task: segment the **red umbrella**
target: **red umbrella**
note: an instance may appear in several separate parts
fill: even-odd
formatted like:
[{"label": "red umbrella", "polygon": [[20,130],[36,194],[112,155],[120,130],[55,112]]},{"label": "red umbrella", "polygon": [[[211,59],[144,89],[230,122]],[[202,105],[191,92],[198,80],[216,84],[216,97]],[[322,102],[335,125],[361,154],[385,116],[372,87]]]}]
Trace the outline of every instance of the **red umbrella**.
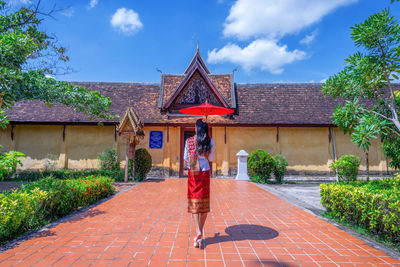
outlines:
[{"label": "red umbrella", "polygon": [[198,106],[188,107],[190,108],[185,108],[178,110],[182,113],[192,115],[205,115],[207,121],[207,119],[208,115],[223,115],[230,114],[234,112],[234,110],[232,109],[216,106],[209,104],[206,100],[206,103],[204,103]]}]

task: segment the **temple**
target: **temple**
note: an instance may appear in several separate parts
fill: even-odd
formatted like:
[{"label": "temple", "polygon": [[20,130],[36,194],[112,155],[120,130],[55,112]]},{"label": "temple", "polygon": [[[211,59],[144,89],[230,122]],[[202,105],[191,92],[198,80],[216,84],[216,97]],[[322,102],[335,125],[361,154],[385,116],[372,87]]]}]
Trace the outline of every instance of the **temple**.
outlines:
[{"label": "temple", "polygon": [[[223,116],[209,116],[208,121],[216,147],[216,155],[212,167],[213,176],[232,176],[236,174],[237,154],[241,149],[250,153],[257,149],[264,149],[273,155],[282,154],[289,162],[288,173],[306,175],[331,175],[328,165],[337,157],[346,154],[353,154],[362,158],[361,171],[365,162],[363,151],[350,142],[350,135],[345,135],[333,125],[331,116],[338,101],[324,96],[321,91],[322,84],[314,83],[257,83],[245,84],[235,83],[233,73],[221,74],[211,74],[198,49],[183,74],[161,74],[161,83],[72,82],[86,87],[90,90],[97,90],[112,100],[111,109],[122,118],[128,109],[133,109],[142,123],[145,135],[136,148],[146,148],[152,156],[153,164],[151,175],[163,177],[184,176],[183,163],[183,148],[185,139],[194,134],[194,123],[199,117],[182,114],[179,109],[201,104],[207,101],[212,104],[234,109],[234,114]],[[98,168],[98,154],[108,148],[116,148],[122,169],[125,165],[126,141],[118,132],[119,119],[111,120],[91,120],[87,116],[61,104],[49,107],[42,102],[25,100],[16,103],[14,107],[6,112],[10,123],[0,136],[3,151],[16,150],[26,154],[22,169],[44,169],[49,159],[54,159],[57,168],[78,169]],[[380,140],[373,140],[369,154],[370,168],[371,172],[380,174],[387,171],[387,161],[382,152]]]}]

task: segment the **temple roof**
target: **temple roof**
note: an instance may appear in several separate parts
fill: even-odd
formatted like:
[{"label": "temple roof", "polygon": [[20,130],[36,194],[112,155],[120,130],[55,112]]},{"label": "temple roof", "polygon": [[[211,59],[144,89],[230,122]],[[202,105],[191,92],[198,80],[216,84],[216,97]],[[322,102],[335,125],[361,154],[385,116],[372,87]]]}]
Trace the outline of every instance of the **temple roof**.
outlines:
[{"label": "temple roof", "polygon": [[[324,97],[321,91],[322,84],[299,83],[291,84],[275,84],[235,84],[234,88],[237,95],[237,106],[236,111],[232,117],[210,116],[208,122],[220,125],[295,125],[302,126],[306,125],[325,126],[332,126],[332,120],[331,116],[336,105],[344,100],[334,100],[329,97]],[[172,124],[177,125],[181,124],[194,123],[198,117],[176,116],[161,113],[158,107],[160,88],[160,84],[122,83],[95,82],[75,82],[74,84],[86,86],[90,90],[97,90],[112,99],[111,110],[122,117],[128,107],[132,107],[145,125],[158,124]],[[9,121],[17,123],[54,123],[77,124],[97,123],[99,121],[110,124],[118,124],[120,120],[90,120],[87,116],[61,104],[56,103],[51,108],[39,100],[24,100],[16,103],[12,110],[6,110]]]},{"label": "temple roof", "polygon": [[[233,74],[219,75],[211,75],[209,70],[201,56],[198,47],[197,48],[196,53],[184,73],[180,75],[162,74],[161,81],[161,89],[158,107],[164,110],[170,109],[171,105],[180,97],[181,98],[184,93],[190,86],[194,79],[198,80],[200,84],[201,89],[196,86],[198,90],[202,90],[202,95],[208,95],[210,104],[215,99],[215,104],[223,106],[227,108],[235,108],[236,106],[235,96],[233,88]],[[204,86],[201,86],[202,82]]]},{"label": "temple roof", "polygon": [[[207,121],[215,125],[294,126],[333,126],[331,116],[338,103],[343,103],[345,100],[335,100],[329,97],[325,97],[321,91],[321,83],[268,83],[238,84],[234,83],[233,73],[229,74],[211,74],[198,49],[183,74],[161,74],[161,83],[122,83],[100,82],[72,82],[73,84],[85,86],[90,90],[96,90],[112,100],[111,111],[121,117],[128,116],[126,111],[134,110],[138,118],[145,125],[178,125],[195,123],[198,117],[190,116],[179,113],[179,108],[196,105],[207,101],[212,104],[233,108],[235,112],[231,115],[223,116],[210,116]],[[13,123],[81,124],[95,124],[100,123],[117,125],[120,119],[111,120],[96,119],[92,120],[88,116],[62,104],[56,103],[51,107],[38,100],[25,100],[17,102],[11,110],[6,110],[7,118]],[[396,88],[400,88],[400,84],[395,84]],[[369,103],[366,99],[361,102]]]}]

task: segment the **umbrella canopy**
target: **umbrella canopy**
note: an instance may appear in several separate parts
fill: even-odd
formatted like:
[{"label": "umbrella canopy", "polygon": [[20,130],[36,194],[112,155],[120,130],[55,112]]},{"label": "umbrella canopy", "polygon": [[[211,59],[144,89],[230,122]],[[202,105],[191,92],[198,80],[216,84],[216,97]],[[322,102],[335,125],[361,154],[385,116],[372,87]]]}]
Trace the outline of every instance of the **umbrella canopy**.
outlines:
[{"label": "umbrella canopy", "polygon": [[190,108],[185,108],[178,110],[182,113],[192,115],[204,115],[206,118],[210,115],[225,115],[230,114],[234,112],[234,110],[232,109],[216,106],[209,104],[206,100],[206,102],[198,106],[188,107]]}]

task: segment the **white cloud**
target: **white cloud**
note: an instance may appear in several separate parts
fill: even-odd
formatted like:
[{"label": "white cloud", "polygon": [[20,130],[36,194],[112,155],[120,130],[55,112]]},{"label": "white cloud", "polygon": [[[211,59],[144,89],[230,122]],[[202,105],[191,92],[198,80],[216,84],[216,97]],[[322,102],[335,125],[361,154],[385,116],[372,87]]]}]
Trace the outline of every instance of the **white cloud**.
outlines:
[{"label": "white cloud", "polygon": [[10,0],[8,5],[13,7],[14,6],[21,4],[22,5],[29,5],[33,2],[30,0]]},{"label": "white cloud", "polygon": [[245,40],[254,37],[258,37],[262,36],[272,38],[280,38],[287,34],[295,33],[319,21],[326,15],[338,7],[357,2],[359,0],[237,0],[231,9],[229,15],[226,19],[223,32],[225,36],[230,36]]},{"label": "white cloud", "polygon": [[[219,50],[215,48],[210,52],[208,52],[208,63],[229,62],[239,64],[247,71],[256,68],[278,74],[283,73],[283,66],[306,58],[307,54],[303,51],[297,49],[289,50],[286,44],[281,44],[281,39],[288,34],[294,34],[321,20],[325,16],[337,8],[357,2],[359,0],[237,0],[231,8],[228,16],[225,20],[223,34],[225,37],[229,37],[240,40],[245,40],[251,42],[247,45],[243,49],[236,44],[230,43]],[[315,38],[319,32],[315,31],[300,40],[301,44],[310,44]]]},{"label": "white cloud", "polygon": [[229,62],[239,64],[247,71],[249,71],[254,68],[258,67],[262,70],[266,70],[275,74],[279,74],[283,72],[283,66],[298,60],[304,59],[306,55],[305,51],[298,50],[288,51],[287,45],[280,46],[275,40],[263,39],[257,39],[249,44],[247,47],[242,48],[235,44],[229,44],[219,50],[215,49],[208,53],[208,57],[207,61],[210,63]]},{"label": "white cloud", "polygon": [[119,28],[123,33],[128,34],[132,34],[136,32],[138,30],[143,27],[143,25],[139,18],[139,15],[134,10],[130,9],[123,8],[119,8],[112,16],[111,21],[111,25],[116,28]]},{"label": "white cloud", "polygon": [[75,11],[76,10],[72,7],[70,7],[65,9],[61,11],[60,10],[60,14],[66,17],[72,17],[74,15]]},{"label": "white cloud", "polygon": [[307,45],[311,44],[317,35],[317,31],[316,30],[314,31],[310,34],[305,36],[302,40],[298,41],[302,44],[306,44]]},{"label": "white cloud", "polygon": [[89,6],[89,10],[90,9],[94,8],[98,3],[98,0],[90,0]]}]

